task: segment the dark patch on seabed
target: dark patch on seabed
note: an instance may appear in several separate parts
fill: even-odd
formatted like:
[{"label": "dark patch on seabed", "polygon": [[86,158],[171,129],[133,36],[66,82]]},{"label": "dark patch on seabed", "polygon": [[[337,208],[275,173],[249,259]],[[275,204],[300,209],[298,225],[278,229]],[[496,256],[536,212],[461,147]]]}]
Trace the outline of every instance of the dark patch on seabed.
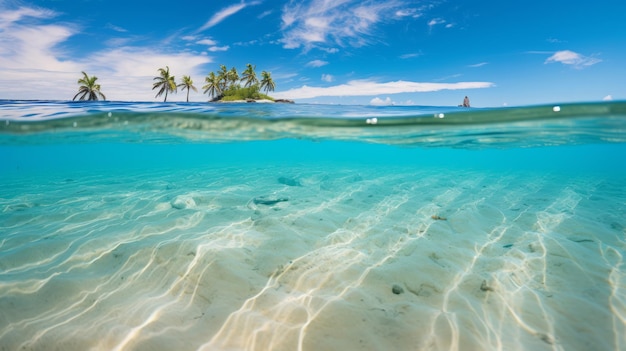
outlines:
[{"label": "dark patch on seabed", "polygon": [[253,203],[259,205],[261,205],[272,206],[281,202],[286,202],[290,200],[287,198],[277,197],[279,198],[271,197],[261,196],[253,199]]},{"label": "dark patch on seabed", "polygon": [[282,176],[278,178],[278,183],[283,184],[289,186],[302,186],[302,185],[298,179],[287,177],[282,177]]}]

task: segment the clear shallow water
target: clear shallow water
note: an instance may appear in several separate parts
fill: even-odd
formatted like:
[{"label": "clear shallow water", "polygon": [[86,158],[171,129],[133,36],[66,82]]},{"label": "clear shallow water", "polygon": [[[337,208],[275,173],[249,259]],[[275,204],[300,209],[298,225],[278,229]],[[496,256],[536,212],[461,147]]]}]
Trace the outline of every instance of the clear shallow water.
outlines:
[{"label": "clear shallow water", "polygon": [[23,102],[7,101],[0,103],[0,273],[0,345],[7,349],[255,350],[314,349],[617,350],[626,348],[626,280],[623,259],[626,249],[626,117],[624,103],[562,105],[500,110],[423,107],[374,107],[291,105],[244,105]]}]

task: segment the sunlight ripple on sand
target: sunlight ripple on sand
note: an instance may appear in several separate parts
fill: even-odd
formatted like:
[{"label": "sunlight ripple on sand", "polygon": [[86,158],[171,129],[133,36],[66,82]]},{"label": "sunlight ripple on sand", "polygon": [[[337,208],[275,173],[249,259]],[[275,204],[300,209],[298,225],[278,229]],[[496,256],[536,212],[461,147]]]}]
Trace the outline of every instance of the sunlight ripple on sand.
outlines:
[{"label": "sunlight ripple on sand", "polygon": [[[28,193],[17,179],[0,200],[0,271],[0,344],[9,349],[47,350],[50,344],[65,350],[106,349],[123,350],[295,350],[348,349],[519,350],[624,349],[626,345],[626,299],[624,205],[626,198],[619,181],[543,175],[496,174],[476,171],[397,170],[388,175],[372,168],[328,169],[309,167],[272,168],[259,173],[231,168],[150,175],[132,174],[108,183],[97,177],[37,181],[39,187]],[[269,205],[253,199],[282,199]],[[297,181],[276,181],[283,176]]]}]

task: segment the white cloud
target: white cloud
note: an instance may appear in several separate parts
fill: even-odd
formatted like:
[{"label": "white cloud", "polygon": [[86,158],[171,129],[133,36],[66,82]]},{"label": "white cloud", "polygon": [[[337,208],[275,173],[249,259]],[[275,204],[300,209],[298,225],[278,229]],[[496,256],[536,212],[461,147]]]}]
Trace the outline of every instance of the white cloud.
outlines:
[{"label": "white cloud", "polygon": [[257,19],[261,19],[273,13],[273,10],[268,10],[262,13],[257,16]]},{"label": "white cloud", "polygon": [[216,46],[210,47],[208,50],[212,52],[225,51],[229,50],[229,46],[227,45],[225,46],[220,46],[222,47]]},{"label": "white cloud", "polygon": [[321,67],[327,65],[328,63],[327,61],[319,60],[314,60],[309,62],[305,65],[308,67]]},{"label": "white cloud", "polygon": [[[36,68],[40,70],[66,70],[71,69],[71,65],[69,61],[61,58],[65,58],[65,53],[58,49],[58,45],[66,40],[77,32],[77,30],[68,26],[54,25],[35,25],[23,26],[18,23],[0,20],[0,27],[3,29],[0,38],[0,67],[7,69],[23,69]],[[25,17],[24,13],[32,13],[21,8],[22,14],[3,14],[2,18],[16,18],[19,20]]]},{"label": "white cloud", "polygon": [[[79,31],[71,25],[37,23],[52,17],[54,13],[46,10],[22,8],[15,11],[0,8],[0,80],[0,91],[4,99],[44,99],[65,100],[70,99],[76,94],[78,86],[76,82],[81,76],[81,70],[97,77],[108,100],[154,101],[155,97],[152,89],[153,77],[158,74],[157,69],[168,65],[172,73],[179,80],[183,75],[191,75],[198,84],[206,73],[202,66],[212,61],[207,55],[194,55],[190,53],[168,53],[156,48],[121,47],[90,53],[86,56],[78,57],[60,49],[67,40]],[[23,19],[28,19],[28,25],[22,25]],[[172,97],[172,100],[182,100],[184,97]]]},{"label": "white cloud", "polygon": [[292,0],[283,7],[282,20],[283,37],[281,41],[284,48],[296,48],[303,47],[307,49],[324,44],[336,44],[340,46],[362,46],[368,44],[373,27],[381,21],[398,18],[397,12],[402,10],[399,1],[393,0],[382,2],[378,2],[355,0],[311,0],[304,2],[300,0]]},{"label": "white cloud", "polygon": [[394,104],[390,98],[391,97],[387,97],[387,98],[383,100],[378,97],[374,97],[370,102],[370,105],[379,106],[385,106],[394,105]]},{"label": "white cloud", "polygon": [[395,15],[399,17],[408,17],[417,18],[421,16],[422,16],[422,14],[418,9],[412,8],[403,8],[405,9],[400,9],[395,12]]},{"label": "white cloud", "polygon": [[214,14],[198,31],[203,31],[216,25],[230,16],[233,15],[241,10],[247,6],[243,3],[232,5]]},{"label": "white cloud", "polygon": [[229,6],[219,11],[212,16],[198,31],[199,32],[203,31],[212,27],[218,24],[227,18],[235,14],[250,5],[256,5],[261,2],[257,2],[245,3],[244,2],[237,4]]},{"label": "white cloud", "polygon": [[334,77],[332,75],[328,74],[322,74],[321,79],[321,80],[326,82],[330,82],[334,81]]},{"label": "white cloud", "polygon": [[480,62],[480,63],[469,65],[468,66],[468,67],[475,68],[481,67],[488,64],[488,62]]},{"label": "white cloud", "polygon": [[374,96],[382,94],[429,92],[444,90],[453,90],[468,89],[487,88],[495,85],[490,82],[468,82],[446,83],[428,83],[404,81],[396,81],[383,83],[379,83],[368,80],[354,80],[344,84],[327,87],[312,87],[304,85],[302,87],[274,93],[273,96],[277,98],[304,99],[325,96]]},{"label": "white cloud", "polygon": [[446,22],[446,21],[440,18],[437,18],[433,19],[428,22],[428,26],[432,29],[432,27],[437,26],[435,25],[445,24]]},{"label": "white cloud", "polygon": [[612,94],[611,96],[610,94],[606,96],[601,100],[606,101],[612,101],[613,99]]},{"label": "white cloud", "polygon": [[203,40],[196,41],[196,43],[202,45],[213,46],[217,44],[218,43],[214,40],[207,38],[205,39],[201,39]]},{"label": "white cloud", "polygon": [[158,68],[169,66],[171,74],[177,76],[181,76],[188,73],[182,71],[189,67],[193,69],[200,65],[211,62],[211,58],[205,56],[195,55],[188,53],[165,53],[158,50],[149,48],[126,47],[113,50],[109,50],[94,53],[80,62],[78,64],[87,65],[87,69],[103,72],[103,76],[110,74],[119,77],[127,76],[132,77],[153,77],[157,75]]},{"label": "white cloud", "polygon": [[550,63],[559,62],[566,65],[570,65],[576,68],[581,68],[593,65],[602,61],[602,60],[596,58],[584,56],[578,53],[568,50],[564,50],[562,51],[558,51],[548,58],[544,63],[546,64]]}]

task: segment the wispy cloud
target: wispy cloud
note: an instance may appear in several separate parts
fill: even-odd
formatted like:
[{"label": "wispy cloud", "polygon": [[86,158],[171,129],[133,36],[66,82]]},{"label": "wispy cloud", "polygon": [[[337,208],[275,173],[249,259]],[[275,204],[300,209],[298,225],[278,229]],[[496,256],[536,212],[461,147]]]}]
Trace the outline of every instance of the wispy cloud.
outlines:
[{"label": "wispy cloud", "polygon": [[359,47],[368,44],[373,28],[380,22],[398,18],[397,13],[402,10],[402,2],[393,0],[383,2],[352,0],[311,0],[304,2],[297,0],[292,0],[283,8],[282,17],[283,38],[280,40],[285,48],[301,48],[309,49],[315,46],[332,45]]},{"label": "wispy cloud", "polygon": [[320,50],[324,51],[330,54],[334,54],[340,51],[338,50],[340,49],[332,47],[334,48],[320,48]]},{"label": "wispy cloud", "polygon": [[444,24],[446,23],[446,21],[440,18],[434,18],[436,19],[431,19],[428,23],[429,28],[432,29],[434,26]]},{"label": "wispy cloud", "polygon": [[188,36],[188,41],[194,41],[195,44],[204,45],[208,46],[210,48],[206,49],[211,52],[218,52],[227,51],[231,48],[230,47],[229,45],[219,46],[217,41],[210,38],[207,38],[199,39],[193,36]]},{"label": "wispy cloud", "polygon": [[579,69],[596,64],[602,61],[601,59],[581,55],[581,54],[568,50],[564,50],[562,51],[558,51],[549,57],[544,63],[546,64],[558,62]]},{"label": "wispy cloud", "polygon": [[344,84],[327,87],[312,87],[306,86],[285,91],[273,93],[276,98],[305,99],[326,96],[374,96],[384,94],[430,92],[444,90],[477,89],[480,88],[488,88],[495,85],[490,82],[468,82],[446,83],[428,83],[404,81],[397,81],[382,83],[366,80],[354,80]]},{"label": "wispy cloud", "polygon": [[401,8],[395,12],[395,15],[399,17],[407,17],[418,18],[422,16],[422,13],[420,9],[412,8]]},{"label": "wispy cloud", "polygon": [[319,60],[314,60],[309,62],[305,65],[308,67],[321,67],[327,65],[328,63],[327,61]]},{"label": "wispy cloud", "polygon": [[486,65],[489,63],[487,62],[480,62],[480,63],[468,65],[468,67],[475,68],[481,67]]},{"label": "wispy cloud", "polygon": [[127,37],[123,38],[111,38],[106,40],[105,42],[106,46],[111,47],[116,47],[127,46],[137,38],[134,37]]},{"label": "wispy cloud", "polygon": [[222,47],[216,46],[210,47],[208,50],[212,52],[225,51],[229,50],[230,47],[227,45],[225,46],[220,46]]},{"label": "wispy cloud", "polygon": [[265,11],[257,16],[258,19],[261,19],[268,16],[269,15],[273,13],[273,10],[268,10],[266,11]]},{"label": "wispy cloud", "polygon": [[198,31],[199,32],[203,31],[212,27],[218,24],[227,18],[233,15],[242,10],[248,6],[255,5],[259,4],[261,2],[256,1],[248,3],[243,2],[229,6],[219,11],[212,16]]},{"label": "wispy cloud", "polygon": [[399,58],[403,59],[407,59],[417,57],[422,55],[419,53],[407,53],[409,54],[404,54],[399,56]]},{"label": "wispy cloud", "polygon": [[[0,25],[0,29],[6,28],[20,21],[25,18],[31,18],[42,19],[55,17],[57,15],[54,11],[45,9],[30,7],[21,7],[17,9],[11,9],[3,7],[0,7]],[[3,5],[1,1],[0,5]]]},{"label": "wispy cloud", "polygon": [[122,33],[126,33],[127,31],[126,29],[112,24],[111,23],[107,23],[105,26],[105,28],[110,29],[117,32]]},{"label": "wispy cloud", "polygon": [[322,81],[326,82],[330,82],[334,81],[334,77],[332,75],[328,74],[322,74],[321,79]]},{"label": "wispy cloud", "polygon": [[546,41],[550,43],[565,43],[567,42],[556,38],[551,38],[553,37],[549,38]]}]

